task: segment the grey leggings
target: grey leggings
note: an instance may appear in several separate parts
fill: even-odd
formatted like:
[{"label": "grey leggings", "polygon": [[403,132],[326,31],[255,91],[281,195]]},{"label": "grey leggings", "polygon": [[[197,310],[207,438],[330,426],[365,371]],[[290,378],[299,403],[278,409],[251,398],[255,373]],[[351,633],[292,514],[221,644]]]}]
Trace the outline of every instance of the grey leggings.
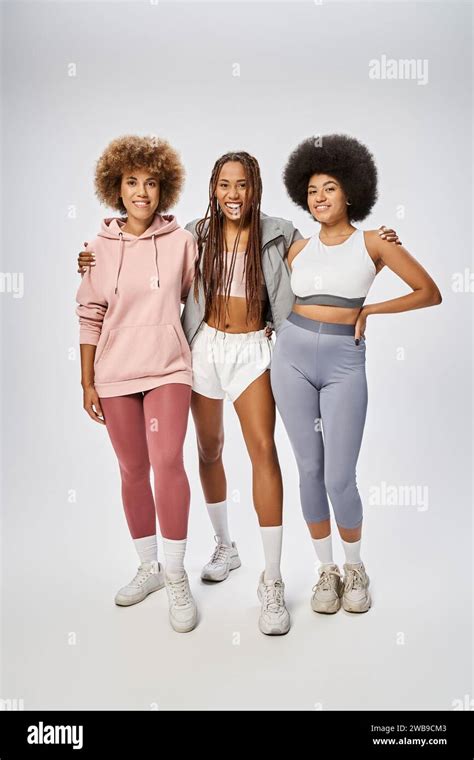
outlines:
[{"label": "grey leggings", "polygon": [[299,473],[301,506],[306,523],[316,523],[330,518],[328,494],[338,526],[348,529],[357,528],[362,523],[362,505],[356,482],[356,465],[361,444],[367,409],[367,386],[365,368],[365,340],[361,338],[359,345],[355,345],[354,326],[315,321],[292,312],[278,331],[271,367],[271,384],[276,403],[289,437],[296,459]]}]

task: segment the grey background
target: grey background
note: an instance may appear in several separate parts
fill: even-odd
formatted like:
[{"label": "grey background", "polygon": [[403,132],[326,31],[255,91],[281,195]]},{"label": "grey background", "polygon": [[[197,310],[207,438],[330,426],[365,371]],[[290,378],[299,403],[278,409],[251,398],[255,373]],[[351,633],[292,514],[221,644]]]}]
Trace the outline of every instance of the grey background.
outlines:
[{"label": "grey background", "polygon": [[[469,3],[291,3],[7,2],[2,4],[2,272],[24,273],[24,297],[3,292],[3,355],[2,660],[0,698],[22,700],[23,709],[402,709],[453,709],[472,693],[472,293],[452,291],[453,274],[473,267],[471,256],[471,81],[472,9]],[[256,586],[262,563],[260,538],[251,500],[251,470],[233,408],[227,402],[225,459],[231,504],[231,527],[244,563],[223,585],[202,586],[198,573],[214,546],[198,478],[194,431],[191,418],[184,455],[193,493],[187,566],[202,618],[197,630],[183,637],[168,625],[164,591],[127,610],[114,607],[114,592],[134,574],[137,561],[122,512],[117,464],[105,430],[91,422],[82,409],[75,296],[79,282],[75,261],[83,242],[94,235],[107,212],[93,195],[93,163],[111,138],[127,133],[164,135],[180,151],[187,170],[187,185],[175,212],[181,225],[204,212],[207,204],[207,181],[215,158],[229,149],[247,149],[259,158],[264,182],[264,212],[292,219],[305,235],[314,234],[314,222],[287,199],[280,175],[289,152],[306,136],[340,131],[358,137],[372,149],[380,171],[380,200],[362,227],[394,226],[406,246],[436,280],[444,297],[441,307],[369,318],[367,328],[368,415],[357,476],[365,510],[363,557],[372,580],[374,606],[367,616],[317,616],[308,606],[316,572],[313,549],[300,513],[296,466],[283,426],[278,420],[277,443],[285,485],[284,577],[294,626],[287,637],[268,638],[259,634]],[[429,60],[429,82],[368,79],[368,61],[381,56]],[[429,506],[369,504],[371,490],[383,483],[428,488]],[[381,273],[366,300],[375,303],[410,291],[391,271]],[[338,538],[333,536],[337,561],[344,559]],[[241,64],[240,78],[231,75],[235,62]],[[77,76],[68,76],[68,64],[76,63]]]}]

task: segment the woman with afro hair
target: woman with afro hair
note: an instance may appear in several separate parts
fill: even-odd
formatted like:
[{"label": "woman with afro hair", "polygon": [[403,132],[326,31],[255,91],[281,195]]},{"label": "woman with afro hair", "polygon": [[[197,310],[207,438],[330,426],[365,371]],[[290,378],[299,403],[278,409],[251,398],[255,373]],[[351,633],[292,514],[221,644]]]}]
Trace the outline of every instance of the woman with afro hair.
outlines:
[{"label": "woman with afro hair", "polygon": [[[177,201],[184,181],[184,170],[177,153],[165,140],[131,135],[112,140],[97,162],[95,177],[96,194],[102,203],[124,215],[104,219],[97,235],[89,244],[96,262],[87,269],[77,293],[84,409],[95,422],[105,425],[119,463],[124,511],[140,561],[137,574],[131,582],[119,590],[115,598],[116,605],[127,606],[140,602],[151,593],[166,586],[171,626],[178,632],[187,632],[196,626],[197,613],[184,566],[190,496],[189,484],[183,463],[183,448],[190,406],[192,377],[190,350],[180,323],[180,310],[193,281],[197,250],[193,236],[179,226],[175,217],[166,213]],[[157,559],[156,514],[158,518],[164,547],[165,570]],[[154,476],[154,497],[150,483],[150,463]]]},{"label": "woman with afro hair", "polygon": [[[360,555],[362,516],[362,505],[356,482],[356,466],[361,444],[367,409],[366,356],[365,324],[369,315],[395,313],[440,304],[442,295],[432,278],[404,247],[391,245],[375,231],[356,228],[353,223],[367,218],[377,198],[377,172],[373,157],[367,148],[354,138],[336,134],[303,140],[290,156],[284,171],[284,181],[290,198],[321,225],[311,238],[296,241],[287,252],[295,301],[292,310],[279,331],[271,367],[271,383],[275,399],[295,455],[299,472],[301,505],[320,565],[318,578],[311,601],[312,610],[322,613],[335,613],[342,605],[347,612],[360,613],[370,609],[369,579]],[[413,290],[410,294],[378,303],[363,305],[375,277],[385,265],[394,272]],[[333,560],[328,495],[345,552],[344,577]]]}]

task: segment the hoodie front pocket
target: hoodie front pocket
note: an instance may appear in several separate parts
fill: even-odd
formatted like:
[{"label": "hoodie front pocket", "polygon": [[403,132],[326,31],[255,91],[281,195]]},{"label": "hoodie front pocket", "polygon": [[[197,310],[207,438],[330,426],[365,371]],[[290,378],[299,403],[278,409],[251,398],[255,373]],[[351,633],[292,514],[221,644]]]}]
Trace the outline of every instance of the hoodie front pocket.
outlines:
[{"label": "hoodie front pocket", "polygon": [[98,343],[96,349],[95,360],[94,364],[97,365],[107,347],[110,337],[110,331],[105,334],[102,332]]},{"label": "hoodie front pocket", "polygon": [[110,330],[106,343],[95,365],[95,382],[100,383],[112,383],[152,376],[162,376],[182,370],[190,369],[190,364],[186,357],[175,328],[171,323],[154,325],[124,326]]}]

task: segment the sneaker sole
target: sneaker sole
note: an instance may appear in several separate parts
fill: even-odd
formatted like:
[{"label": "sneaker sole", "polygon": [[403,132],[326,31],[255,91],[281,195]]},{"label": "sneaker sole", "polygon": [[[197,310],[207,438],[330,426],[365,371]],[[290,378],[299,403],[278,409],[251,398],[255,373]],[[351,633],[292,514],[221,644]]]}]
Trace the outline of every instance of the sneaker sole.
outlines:
[{"label": "sneaker sole", "polygon": [[372,601],[370,595],[368,600],[360,604],[348,602],[343,601],[342,606],[346,612],[358,614],[368,612],[372,605]]},{"label": "sneaker sole", "polygon": [[236,569],[241,566],[241,561],[239,557],[234,557],[231,561],[229,569],[222,577],[203,572],[201,574],[201,580],[205,580],[215,582],[221,582],[225,580],[229,575],[230,571]]},{"label": "sneaker sole", "polygon": [[261,632],[265,635],[286,635],[289,631],[291,627],[291,621],[288,622],[287,627],[281,628],[269,627],[268,629],[263,625],[259,622],[259,628]]},{"label": "sneaker sole", "polygon": [[341,603],[340,598],[331,602],[314,602],[311,599],[311,607],[314,612],[321,614],[334,614],[339,611],[341,607]]},{"label": "sneaker sole", "polygon": [[169,614],[169,619],[171,626],[175,632],[185,633],[192,631],[196,627],[197,623],[197,613],[192,622],[187,624],[175,622]]},{"label": "sneaker sole", "polygon": [[143,601],[145,599],[151,594],[164,588],[166,583],[163,581],[159,586],[139,596],[139,598],[121,597],[117,595],[114,601],[117,606],[132,606]]}]

